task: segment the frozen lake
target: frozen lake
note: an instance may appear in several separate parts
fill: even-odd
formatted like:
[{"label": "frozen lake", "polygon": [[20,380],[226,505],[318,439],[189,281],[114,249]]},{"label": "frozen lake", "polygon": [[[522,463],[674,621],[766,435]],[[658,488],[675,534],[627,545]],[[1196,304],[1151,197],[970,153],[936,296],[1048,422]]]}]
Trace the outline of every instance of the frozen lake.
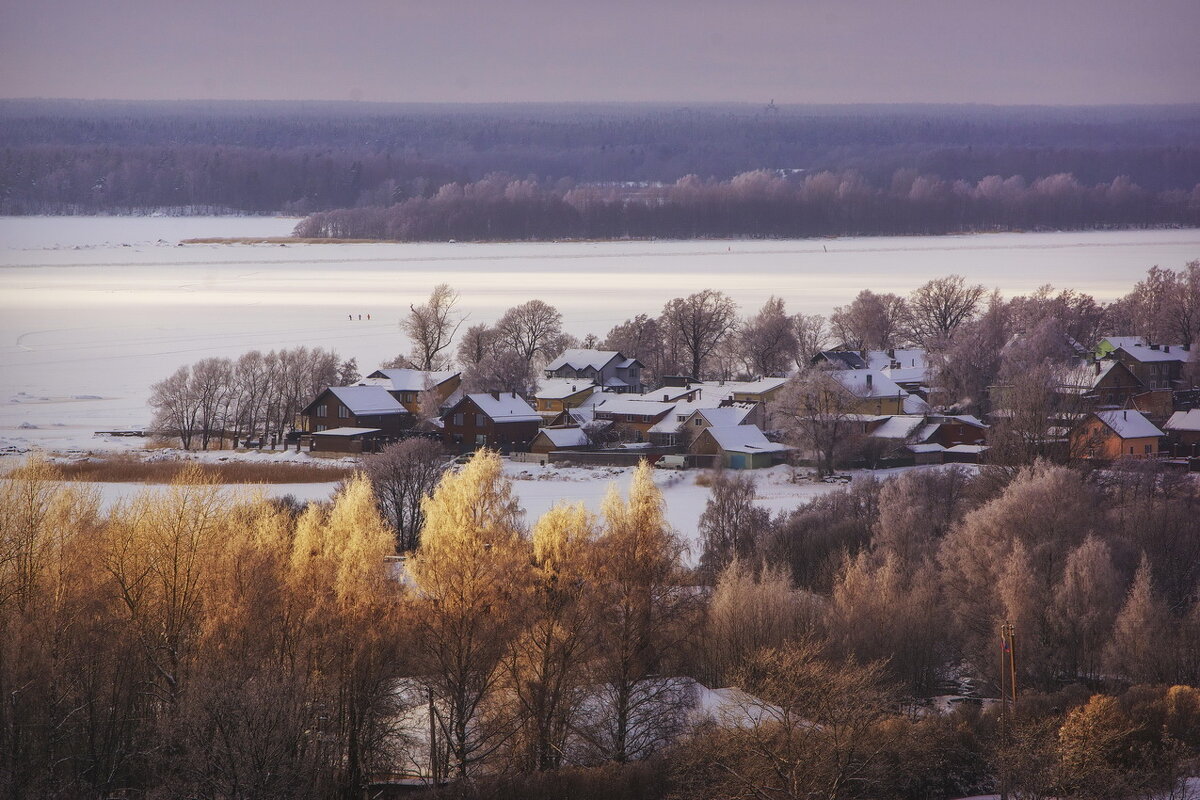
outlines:
[{"label": "frozen lake", "polygon": [[790,310],[825,314],[863,289],[904,294],[933,277],[957,272],[1011,296],[1047,283],[1086,291],[1105,301],[1121,296],[1153,264],[1177,268],[1200,255],[1199,230],[1015,234],[779,241],[452,244],[180,245],[180,239],[213,236],[279,236],[288,234],[297,220],[276,218],[75,218],[0,218],[0,444],[68,446],[99,428],[144,425],[148,386],[183,364],[211,355],[235,356],[245,351],[302,345],[331,347],[367,368],[408,349],[396,323],[411,303],[421,301],[436,283],[448,282],[462,293],[460,304],[472,322],[492,322],[506,307],[537,297],[559,307],[571,332],[604,334],[611,326],[639,313],[656,314],[666,300],[707,287],[726,291],[750,312],[772,294],[783,296]]}]

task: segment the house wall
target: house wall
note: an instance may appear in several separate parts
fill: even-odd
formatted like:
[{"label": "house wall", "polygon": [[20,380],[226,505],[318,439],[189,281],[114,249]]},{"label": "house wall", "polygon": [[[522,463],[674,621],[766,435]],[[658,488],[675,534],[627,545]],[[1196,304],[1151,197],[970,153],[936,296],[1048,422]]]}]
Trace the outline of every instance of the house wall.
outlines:
[{"label": "house wall", "polygon": [[[419,399],[422,392],[418,391],[389,391],[389,393],[411,413],[415,415],[419,413],[420,409]],[[439,405],[455,392],[461,384],[461,377],[456,375],[435,387],[437,392]]]},{"label": "house wall", "polygon": [[[481,411],[470,398],[464,398],[443,417],[443,441],[449,446],[464,451],[485,447],[502,450],[524,450],[538,434],[540,423],[536,421],[497,423]],[[455,421],[461,414],[461,421]]]},{"label": "house wall", "polygon": [[[382,415],[355,415],[331,392],[327,388],[310,407],[314,407],[314,414],[301,416],[301,424],[304,431],[309,432],[344,427],[379,428],[386,436],[394,436],[411,427],[414,421],[413,415],[401,413]],[[324,406],[325,415],[319,414],[320,406]]]},{"label": "house wall", "polygon": [[1080,425],[1071,435],[1072,453],[1075,457],[1092,459],[1113,460],[1124,457],[1143,458],[1156,456],[1159,450],[1159,437],[1147,437],[1122,439],[1110,428],[1098,419],[1093,417]]}]

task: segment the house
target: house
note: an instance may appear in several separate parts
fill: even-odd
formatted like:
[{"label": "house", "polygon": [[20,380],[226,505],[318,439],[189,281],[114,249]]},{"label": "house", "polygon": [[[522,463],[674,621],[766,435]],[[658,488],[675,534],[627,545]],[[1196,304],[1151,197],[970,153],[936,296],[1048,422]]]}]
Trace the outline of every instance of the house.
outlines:
[{"label": "house", "polygon": [[597,388],[596,384],[586,381],[564,378],[551,378],[543,380],[534,397],[534,404],[538,413],[548,420],[557,419],[564,411],[582,406]]},{"label": "house", "polygon": [[1110,356],[1113,352],[1119,348],[1127,348],[1138,346],[1144,346],[1146,343],[1143,337],[1137,336],[1112,336],[1103,338],[1096,346],[1095,357],[1098,360]]},{"label": "house", "polygon": [[306,407],[301,411],[301,428],[306,432],[315,433],[337,428],[378,428],[382,437],[394,437],[413,425],[414,417],[386,388],[376,385],[366,386],[334,387],[326,388]]},{"label": "house", "polygon": [[1178,411],[1173,413],[1163,426],[1167,436],[1171,452],[1175,455],[1181,457],[1200,457],[1200,408],[1186,411]]},{"label": "house", "polygon": [[589,447],[591,443],[586,431],[578,427],[561,427],[557,428],[542,428],[534,438],[530,445],[529,451],[533,453],[545,454],[553,451],[566,450],[577,450]]},{"label": "house", "polygon": [[1137,410],[1109,410],[1091,413],[1070,432],[1071,453],[1079,458],[1102,460],[1114,460],[1122,457],[1149,458],[1157,456],[1163,432]]},{"label": "house", "polygon": [[1190,361],[1191,354],[1190,349],[1179,345],[1139,344],[1118,346],[1112,353],[1112,357],[1126,366],[1147,390],[1180,388],[1183,365]]},{"label": "house", "polygon": [[880,372],[908,392],[925,394],[929,391],[930,373],[925,350],[917,348],[893,348],[893,349],[867,351],[865,358],[868,368]]},{"label": "house", "polygon": [[1059,392],[1075,394],[1087,401],[1090,407],[1113,409],[1127,407],[1132,397],[1144,391],[1143,384],[1124,362],[1113,359],[1106,359],[1082,364],[1059,375]]},{"label": "house", "polygon": [[649,440],[652,444],[670,446],[678,445],[687,446],[707,427],[724,427],[762,423],[761,406],[754,403],[742,403],[713,407],[698,407],[693,404],[681,403],[675,406],[674,411],[649,430]]},{"label": "house", "polygon": [[442,416],[442,438],[448,446],[466,452],[485,447],[507,452],[525,450],[538,433],[543,418],[516,393],[491,392],[466,394]]},{"label": "house", "polygon": [[728,395],[728,400],[735,403],[756,403],[766,405],[776,399],[788,382],[788,378],[778,377],[765,377],[753,381],[739,382],[726,382],[723,387],[718,386],[718,394],[723,388]]},{"label": "house", "polygon": [[641,371],[644,367],[638,359],[626,357],[617,351],[606,351],[587,349],[567,349],[545,367],[546,378],[564,378],[578,381],[587,380],[614,392],[632,392],[637,393],[642,391]]},{"label": "house", "polygon": [[420,412],[419,404],[421,394],[428,389],[436,389],[439,406],[447,401],[461,384],[461,373],[449,370],[439,371],[425,371],[413,369],[397,369],[385,368],[376,370],[364,378],[359,385],[377,385],[385,388],[411,413],[416,414]]},{"label": "house", "polygon": [[610,422],[617,435],[623,438],[637,442],[647,441],[648,431],[674,410],[676,404],[672,402],[660,402],[625,396],[611,396],[603,399],[592,406],[594,419],[600,422]]},{"label": "house", "polygon": [[325,453],[356,454],[376,452],[388,441],[382,436],[382,431],[377,428],[341,427],[313,432],[309,438],[311,452]]},{"label": "house", "polygon": [[828,374],[840,383],[844,389],[858,400],[855,411],[862,414],[887,415],[899,415],[904,413],[904,402],[909,394],[888,378],[875,370],[857,369],[855,370],[831,370]]},{"label": "house", "polygon": [[770,442],[757,427],[750,425],[737,425],[733,426],[705,428],[689,447],[689,452],[696,455],[716,456],[722,466],[733,469],[751,469],[769,467],[781,461],[792,448],[781,444]]}]

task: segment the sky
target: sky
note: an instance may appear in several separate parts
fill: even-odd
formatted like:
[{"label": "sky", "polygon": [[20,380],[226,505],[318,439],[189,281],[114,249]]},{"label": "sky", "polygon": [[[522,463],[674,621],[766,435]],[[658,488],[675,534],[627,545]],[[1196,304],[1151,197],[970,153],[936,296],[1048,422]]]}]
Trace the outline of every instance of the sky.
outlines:
[{"label": "sky", "polygon": [[0,0],[0,97],[175,100],[196,99],[360,100],[386,102],[701,102],[1083,104],[1200,102],[1200,0],[641,0],[424,0]]}]

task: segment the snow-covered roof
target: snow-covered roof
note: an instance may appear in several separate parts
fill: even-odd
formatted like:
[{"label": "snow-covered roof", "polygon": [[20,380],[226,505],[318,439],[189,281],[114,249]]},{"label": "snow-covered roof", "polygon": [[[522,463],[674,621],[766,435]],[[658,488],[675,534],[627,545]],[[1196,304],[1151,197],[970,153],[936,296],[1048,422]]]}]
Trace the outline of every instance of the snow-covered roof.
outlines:
[{"label": "snow-covered roof", "polygon": [[924,420],[923,416],[898,415],[889,417],[885,422],[871,432],[871,437],[890,439],[904,440],[910,438],[917,429],[922,426]]},{"label": "snow-covered roof", "polygon": [[589,445],[589,440],[585,432],[580,428],[544,428],[539,431],[556,447],[577,447]]},{"label": "snow-covered roof", "polygon": [[940,426],[940,423],[928,423],[920,426],[916,431],[913,437],[916,442],[925,442],[935,434]]},{"label": "snow-covered roof", "polygon": [[350,427],[340,427],[321,431],[316,431],[312,432],[312,436],[328,436],[351,437],[364,434],[377,433],[382,429],[374,428]]},{"label": "snow-covered roof", "polygon": [[1096,411],[1096,416],[1117,434],[1121,439],[1127,439],[1164,436],[1163,432],[1138,411],[1133,410]]},{"label": "snow-covered roof", "polygon": [[1168,419],[1164,426],[1165,430],[1186,431],[1200,431],[1200,409],[1194,409],[1186,411],[1177,411]]},{"label": "snow-covered roof", "polygon": [[499,398],[489,393],[473,393],[467,395],[483,413],[496,422],[520,422],[541,421],[542,417],[522,398],[512,393],[499,393]]},{"label": "snow-covered roof", "polygon": [[[686,387],[663,386],[651,391],[647,391],[640,394],[625,394],[626,398],[648,401],[674,402],[694,392],[701,398],[705,395],[706,384],[694,384]],[[713,398],[714,404],[719,403],[719,397]]]},{"label": "snow-covered roof", "polygon": [[902,409],[905,414],[912,415],[921,415],[929,412],[930,408],[929,404],[919,396],[914,394],[909,394],[903,400]]},{"label": "snow-covered roof", "polygon": [[575,395],[585,391],[593,391],[596,385],[585,380],[565,378],[548,378],[542,380],[535,396],[540,399],[561,399]]},{"label": "snow-covered roof", "polygon": [[855,370],[868,368],[868,364],[861,356],[858,352],[846,350],[827,350],[820,353],[818,357],[823,358],[830,363],[841,369]]},{"label": "snow-covered roof", "polygon": [[723,451],[748,453],[781,452],[792,449],[785,445],[769,442],[760,429],[752,425],[735,425],[737,426],[715,427],[706,429]]},{"label": "snow-covered roof", "polygon": [[1135,344],[1118,348],[1138,361],[1143,363],[1176,361],[1189,362],[1191,354],[1190,350],[1186,350],[1180,345],[1151,345]]},{"label": "snow-covered roof", "polygon": [[707,421],[711,427],[725,427],[742,425],[751,411],[750,407],[728,406],[716,408],[702,408],[695,411]]},{"label": "snow-covered roof", "polygon": [[898,363],[901,369],[919,369],[924,370],[927,366],[926,353],[923,349],[915,348],[896,348],[890,352],[883,350],[875,350],[867,351],[866,363],[870,369],[881,370],[888,369],[893,362]]},{"label": "snow-covered roof", "polygon": [[784,377],[766,377],[751,381],[725,382],[724,387],[719,387],[726,389],[731,393],[760,394],[773,391],[785,385],[788,379]]},{"label": "snow-covered roof", "polygon": [[599,371],[615,358],[620,357],[624,362],[624,358],[618,351],[604,351],[589,349],[569,349],[564,351],[546,366],[546,371],[555,371],[565,366],[578,370],[589,368]]},{"label": "snow-covered roof", "polygon": [[907,445],[907,449],[914,453],[924,453],[941,452],[946,449],[942,445],[934,443],[920,443],[918,444]]},{"label": "snow-covered roof", "polygon": [[861,398],[866,399],[890,397],[903,397],[909,394],[887,377],[876,370],[833,370],[829,374],[843,385],[848,391]]},{"label": "snow-covered roof", "polygon": [[1113,349],[1143,345],[1144,339],[1138,336],[1112,336],[1105,337],[1103,341],[1108,342]]},{"label": "snow-covered roof", "polygon": [[945,452],[950,453],[980,454],[988,449],[987,445],[967,444],[958,444],[945,449]]},{"label": "snow-covered roof", "polygon": [[356,416],[397,414],[409,413],[383,386],[373,385],[367,386],[329,387],[329,391]]},{"label": "snow-covered roof", "polygon": [[387,381],[385,385],[393,391],[409,391],[418,392],[423,391],[428,387],[438,385],[460,374],[459,372],[451,370],[435,371],[425,371],[413,369],[388,369],[378,369],[361,383],[380,381]]},{"label": "snow-covered roof", "polygon": [[594,409],[596,413],[607,413],[631,415],[642,415],[654,417],[672,410],[676,404],[669,402],[658,402],[647,399],[640,399],[641,396],[615,395],[606,398],[595,404]]}]

